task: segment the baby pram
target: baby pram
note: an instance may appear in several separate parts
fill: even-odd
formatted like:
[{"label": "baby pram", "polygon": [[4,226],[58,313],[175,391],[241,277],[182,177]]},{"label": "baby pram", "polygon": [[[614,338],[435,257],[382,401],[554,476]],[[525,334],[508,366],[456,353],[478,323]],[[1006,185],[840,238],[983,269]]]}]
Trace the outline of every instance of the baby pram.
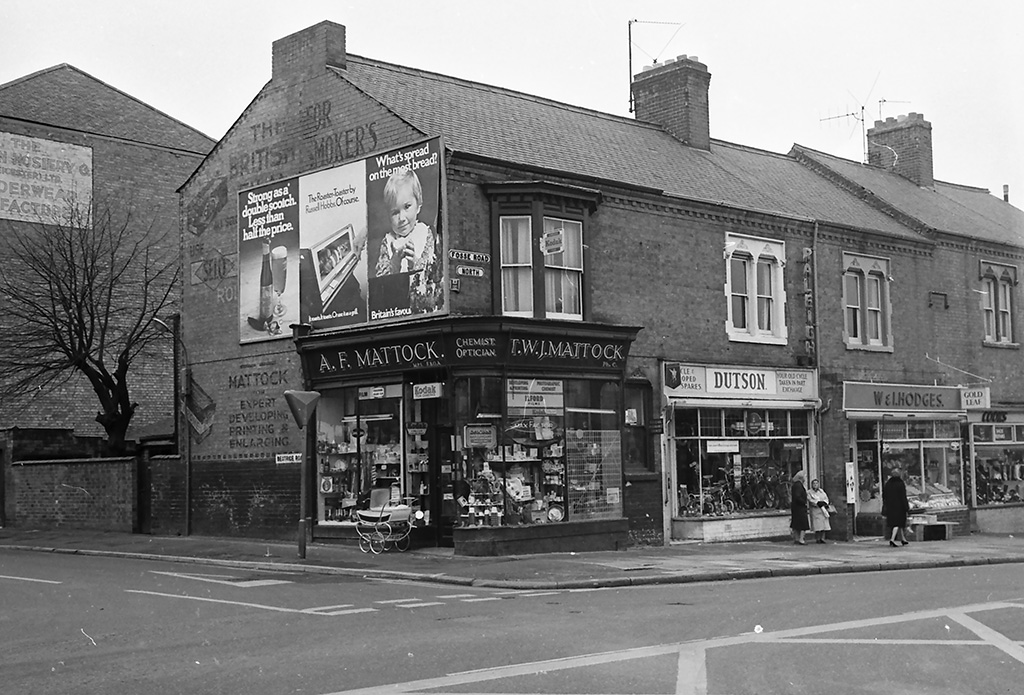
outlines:
[{"label": "baby pram", "polygon": [[369,509],[356,510],[356,528],[359,538],[359,547],[362,552],[370,552],[377,554],[394,548],[403,553],[410,547],[410,536],[414,523],[414,511],[412,505],[402,502],[392,502],[390,488],[379,488],[371,491]]}]

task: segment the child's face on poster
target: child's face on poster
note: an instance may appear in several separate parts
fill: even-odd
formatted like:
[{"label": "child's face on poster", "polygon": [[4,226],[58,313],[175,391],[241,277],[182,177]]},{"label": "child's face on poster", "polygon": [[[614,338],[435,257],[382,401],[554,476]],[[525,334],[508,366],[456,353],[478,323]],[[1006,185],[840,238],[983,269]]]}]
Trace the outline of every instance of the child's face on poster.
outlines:
[{"label": "child's face on poster", "polygon": [[392,230],[398,237],[404,237],[411,233],[416,224],[421,206],[414,195],[413,188],[409,183],[398,187],[396,194],[396,198],[389,212]]}]

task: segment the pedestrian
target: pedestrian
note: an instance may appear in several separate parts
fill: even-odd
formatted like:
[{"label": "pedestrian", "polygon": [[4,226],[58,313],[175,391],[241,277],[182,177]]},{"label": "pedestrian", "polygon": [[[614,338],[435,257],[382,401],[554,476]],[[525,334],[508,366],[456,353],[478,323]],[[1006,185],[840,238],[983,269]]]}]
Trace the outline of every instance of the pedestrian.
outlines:
[{"label": "pedestrian", "polygon": [[890,477],[883,486],[882,495],[882,512],[890,529],[889,545],[897,548],[896,541],[898,535],[903,546],[908,544],[905,531],[909,509],[909,502],[905,485],[900,469],[895,468],[890,472]]},{"label": "pedestrian", "polygon": [[809,529],[808,510],[808,497],[804,483],[806,476],[802,470],[793,475],[791,493],[791,528],[795,544],[806,545],[804,534]]},{"label": "pedestrian", "polygon": [[815,534],[816,543],[824,544],[826,533],[831,530],[830,523],[830,502],[827,494],[820,486],[819,479],[813,479],[811,483],[811,487],[807,492],[811,529]]}]

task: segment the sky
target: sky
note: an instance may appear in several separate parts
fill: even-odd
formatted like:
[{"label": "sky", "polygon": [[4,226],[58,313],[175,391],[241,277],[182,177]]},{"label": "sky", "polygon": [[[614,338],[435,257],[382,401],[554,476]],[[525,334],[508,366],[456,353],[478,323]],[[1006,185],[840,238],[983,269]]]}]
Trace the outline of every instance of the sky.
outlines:
[{"label": "sky", "polygon": [[0,84],[66,62],[218,140],[270,78],[272,41],[327,19],[345,25],[349,53],[528,93],[630,118],[629,79],[645,66],[681,55],[696,56],[710,70],[710,133],[713,138],[784,154],[796,143],[855,161],[864,161],[863,133],[876,119],[917,112],[932,124],[934,175],[938,180],[988,189],[999,198],[1008,183],[1012,204],[1024,209],[1024,42],[1019,39],[1024,20],[1024,3],[1017,0],[723,0],[696,2],[681,0],[418,0],[356,1],[176,0],[0,0]]}]

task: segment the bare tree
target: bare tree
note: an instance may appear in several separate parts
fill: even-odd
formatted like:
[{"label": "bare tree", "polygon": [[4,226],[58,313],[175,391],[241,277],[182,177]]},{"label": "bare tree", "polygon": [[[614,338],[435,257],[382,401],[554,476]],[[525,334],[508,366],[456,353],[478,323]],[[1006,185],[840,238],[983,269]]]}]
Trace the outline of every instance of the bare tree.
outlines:
[{"label": "bare tree", "polygon": [[152,355],[160,342],[165,349],[169,337],[153,319],[173,310],[179,270],[176,237],[155,231],[152,221],[144,224],[131,201],[93,198],[91,204],[54,207],[52,217],[31,222],[7,221],[1,244],[6,247],[5,259],[0,265],[0,397],[14,399],[55,389],[77,375],[86,377],[101,405],[95,419],[105,430],[111,453],[124,453],[126,432],[138,406],[129,393],[129,373],[141,355]]}]

